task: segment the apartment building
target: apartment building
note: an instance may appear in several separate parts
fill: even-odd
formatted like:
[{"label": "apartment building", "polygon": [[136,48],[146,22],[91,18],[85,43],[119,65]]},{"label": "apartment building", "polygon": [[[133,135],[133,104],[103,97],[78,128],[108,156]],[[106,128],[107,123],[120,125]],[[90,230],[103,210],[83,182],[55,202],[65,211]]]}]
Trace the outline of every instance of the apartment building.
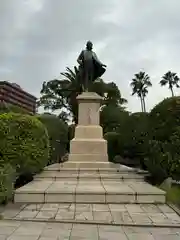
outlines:
[{"label": "apartment building", "polygon": [[6,103],[15,105],[20,107],[28,111],[28,112],[35,113],[36,111],[36,102],[37,98],[34,96],[23,90],[20,86],[15,83],[11,83],[6,81],[0,81],[0,102],[4,102]]}]

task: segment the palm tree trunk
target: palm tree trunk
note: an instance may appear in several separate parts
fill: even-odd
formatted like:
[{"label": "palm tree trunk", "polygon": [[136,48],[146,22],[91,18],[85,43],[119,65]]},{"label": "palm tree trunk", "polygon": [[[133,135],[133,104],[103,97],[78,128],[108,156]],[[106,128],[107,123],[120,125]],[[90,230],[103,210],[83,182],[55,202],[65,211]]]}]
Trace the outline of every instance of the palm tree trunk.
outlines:
[{"label": "palm tree trunk", "polygon": [[174,97],[174,93],[172,85],[170,88],[172,96],[173,97]]},{"label": "palm tree trunk", "polygon": [[142,96],[140,96],[141,106],[142,112],[144,112],[144,109]]},{"label": "palm tree trunk", "polygon": [[144,112],[146,112],[145,99],[143,95],[143,102]]}]

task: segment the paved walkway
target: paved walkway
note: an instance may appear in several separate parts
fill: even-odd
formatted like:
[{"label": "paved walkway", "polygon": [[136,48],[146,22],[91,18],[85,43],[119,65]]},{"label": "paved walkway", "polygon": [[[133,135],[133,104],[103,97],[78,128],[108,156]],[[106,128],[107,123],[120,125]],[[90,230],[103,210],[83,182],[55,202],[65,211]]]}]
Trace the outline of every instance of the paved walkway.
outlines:
[{"label": "paved walkway", "polygon": [[0,221],[0,240],[180,240],[180,229],[174,228],[162,228],[132,227],[128,227],[99,225],[95,225],[71,224],[58,223],[30,222],[10,221],[6,221],[2,220],[4,221]]},{"label": "paved walkway", "polygon": [[83,223],[124,225],[134,225],[149,226],[154,225],[158,226],[179,227],[180,229],[180,216],[171,208],[165,204],[101,204],[26,204],[21,206],[19,205],[10,205],[5,208],[2,214],[4,219],[20,220],[43,221],[65,222],[78,223]]},{"label": "paved walkway", "polygon": [[165,204],[93,204],[26,204],[22,205],[10,204],[2,211],[3,220],[0,221],[0,240],[81,240],[160,240],[180,240],[180,216],[174,212],[172,208]]}]

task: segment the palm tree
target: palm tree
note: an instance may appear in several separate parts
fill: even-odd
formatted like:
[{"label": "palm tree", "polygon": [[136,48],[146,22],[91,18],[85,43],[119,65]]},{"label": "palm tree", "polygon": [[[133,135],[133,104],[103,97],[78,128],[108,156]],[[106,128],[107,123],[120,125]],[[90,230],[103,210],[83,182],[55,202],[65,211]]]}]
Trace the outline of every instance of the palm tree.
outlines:
[{"label": "palm tree", "polygon": [[168,71],[168,72],[164,74],[161,81],[160,80],[160,85],[163,86],[168,85],[169,88],[171,92],[173,98],[174,95],[174,91],[173,88],[175,87],[179,88],[180,87],[179,84],[180,79],[179,78],[176,73],[174,73],[170,71]]},{"label": "palm tree", "polygon": [[139,73],[135,74],[135,78],[133,78],[131,84],[130,84],[132,88],[132,95],[138,94],[136,95],[140,98],[141,104],[142,112],[146,112],[145,102],[145,98],[148,92],[148,87],[151,87],[152,85],[152,83],[151,83],[149,75],[144,72],[142,72],[140,71]]}]

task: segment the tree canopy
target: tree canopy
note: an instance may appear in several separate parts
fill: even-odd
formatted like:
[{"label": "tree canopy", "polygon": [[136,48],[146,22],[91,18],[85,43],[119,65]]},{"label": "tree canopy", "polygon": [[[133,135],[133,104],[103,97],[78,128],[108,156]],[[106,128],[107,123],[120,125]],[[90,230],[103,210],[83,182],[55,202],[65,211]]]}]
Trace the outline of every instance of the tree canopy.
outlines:
[{"label": "tree canopy", "polygon": [[[65,110],[73,119],[75,123],[77,123],[78,113],[78,106],[76,98],[82,91],[82,86],[77,77],[78,71],[76,67],[72,71],[70,68],[66,68],[66,71],[60,74],[60,78],[51,80],[43,83],[40,100],[39,101],[39,105],[44,107],[44,109],[49,109],[53,111],[58,109],[62,111]],[[98,79],[90,86],[90,90],[97,93],[104,98],[103,105],[110,106],[108,105],[119,107],[123,104],[128,102],[127,100],[121,97],[121,93],[117,85],[113,82],[105,83],[102,79]],[[59,118],[63,117],[66,115],[61,114]]]}]

